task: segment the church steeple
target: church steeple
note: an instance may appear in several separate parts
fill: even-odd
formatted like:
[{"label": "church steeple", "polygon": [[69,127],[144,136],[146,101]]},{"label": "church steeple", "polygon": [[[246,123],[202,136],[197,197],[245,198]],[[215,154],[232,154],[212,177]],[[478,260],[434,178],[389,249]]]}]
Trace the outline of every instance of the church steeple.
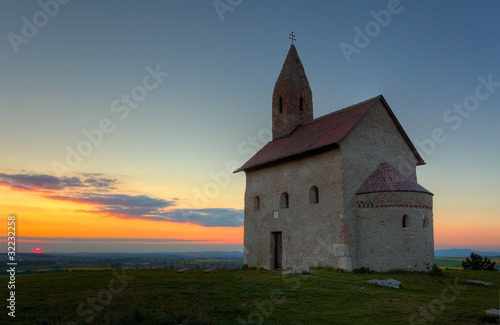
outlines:
[{"label": "church steeple", "polygon": [[292,44],[274,88],[272,108],[272,122],[273,140],[289,135],[296,127],[303,123],[309,122],[313,120],[313,112],[312,93],[304,69],[294,45]]}]

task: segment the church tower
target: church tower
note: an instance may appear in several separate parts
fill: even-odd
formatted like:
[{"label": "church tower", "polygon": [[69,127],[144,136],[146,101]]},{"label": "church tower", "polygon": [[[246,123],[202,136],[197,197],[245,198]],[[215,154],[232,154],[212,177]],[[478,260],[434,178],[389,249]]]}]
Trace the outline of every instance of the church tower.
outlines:
[{"label": "church tower", "polygon": [[280,138],[290,135],[292,131],[301,124],[309,122],[313,120],[313,111],[312,94],[305,71],[294,45],[292,44],[274,88],[272,108],[272,123],[273,141]]}]

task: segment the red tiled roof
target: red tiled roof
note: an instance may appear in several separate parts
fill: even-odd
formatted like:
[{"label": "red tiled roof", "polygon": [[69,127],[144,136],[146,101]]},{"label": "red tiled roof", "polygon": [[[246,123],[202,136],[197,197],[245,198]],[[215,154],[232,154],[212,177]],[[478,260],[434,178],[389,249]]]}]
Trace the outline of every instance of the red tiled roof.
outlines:
[{"label": "red tiled roof", "polygon": [[432,195],[432,193],[427,190],[416,182],[402,173],[398,169],[387,163],[381,163],[377,168],[365,181],[357,191],[356,194],[362,194],[378,192],[393,192],[397,191],[402,192],[418,192],[427,193]]},{"label": "red tiled roof", "polygon": [[417,158],[418,165],[424,164],[424,162],[409,139],[399,123],[385,101],[382,94],[366,101],[357,104],[334,112],[315,119],[296,128],[289,136],[270,142],[235,172],[239,172],[245,170],[263,166],[296,156],[309,153],[313,151],[335,146],[343,139],[377,101],[381,100],[386,108],[400,132]]},{"label": "red tiled roof", "polygon": [[368,110],[381,96],[377,96],[364,102],[343,109],[318,118],[308,123],[302,124],[293,131],[290,136],[286,137],[270,142],[241,167],[236,172],[241,171],[277,161],[286,158],[308,152],[328,146],[334,145],[341,141]]}]

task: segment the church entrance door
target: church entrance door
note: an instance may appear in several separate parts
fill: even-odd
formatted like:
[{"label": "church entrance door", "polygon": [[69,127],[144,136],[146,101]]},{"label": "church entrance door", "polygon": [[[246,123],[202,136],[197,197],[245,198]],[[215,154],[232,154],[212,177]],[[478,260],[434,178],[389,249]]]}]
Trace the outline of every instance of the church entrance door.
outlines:
[{"label": "church entrance door", "polygon": [[273,246],[273,269],[278,270],[282,269],[282,232],[273,232],[272,234]]}]

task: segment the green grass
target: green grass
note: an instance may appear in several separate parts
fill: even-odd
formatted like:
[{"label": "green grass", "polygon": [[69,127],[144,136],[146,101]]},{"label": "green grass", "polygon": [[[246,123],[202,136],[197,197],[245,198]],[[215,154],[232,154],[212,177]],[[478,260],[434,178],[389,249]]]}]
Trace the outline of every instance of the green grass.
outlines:
[{"label": "green grass", "polygon": [[[438,324],[484,324],[483,314],[486,309],[499,308],[499,287],[486,287],[468,284],[464,284],[464,279],[476,279],[500,284],[500,272],[444,270],[442,276],[435,276],[414,272],[405,272],[358,274],[337,272],[330,270],[311,270],[311,276],[282,276],[280,272],[249,270],[220,270],[213,274],[203,274],[201,269],[185,274],[177,274],[175,270],[165,269],[161,270],[126,270],[125,274],[134,276],[120,293],[110,296],[108,290],[111,280],[115,278],[111,272],[81,272],[16,276],[16,324],[250,324],[408,324],[412,316],[415,324],[433,323]],[[369,284],[368,279],[383,279],[392,278],[402,282],[402,289],[390,289]],[[4,306],[0,324],[14,323],[7,315],[7,310]],[[95,305],[94,311],[86,303],[88,296]],[[6,288],[8,279],[0,278],[0,286]],[[122,284],[116,281],[110,284],[117,290]],[[79,314],[77,307],[85,303]],[[89,323],[89,314],[95,315]],[[457,277],[458,288],[453,285]],[[8,298],[5,292],[2,299]]]}]

